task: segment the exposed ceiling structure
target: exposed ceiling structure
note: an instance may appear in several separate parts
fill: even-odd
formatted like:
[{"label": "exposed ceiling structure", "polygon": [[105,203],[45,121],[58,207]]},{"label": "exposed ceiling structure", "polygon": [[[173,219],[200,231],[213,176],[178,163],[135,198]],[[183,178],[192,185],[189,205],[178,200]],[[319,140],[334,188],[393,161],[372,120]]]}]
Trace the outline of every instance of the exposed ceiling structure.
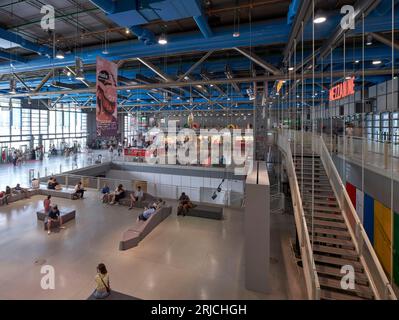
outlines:
[{"label": "exposed ceiling structure", "polygon": [[[113,61],[119,65],[119,106],[124,109],[151,110],[223,109],[228,107],[251,109],[255,103],[261,103],[273,99],[277,80],[284,80],[294,88],[293,81],[300,78],[311,79],[314,71],[320,93],[349,74],[357,75],[359,80],[364,75],[360,71],[364,61],[366,81],[373,83],[385,80],[392,73],[392,0],[360,0],[356,1],[278,0],[144,0],[140,1],[122,0],[45,0],[9,0],[0,4],[0,96],[53,100],[50,104],[76,102],[81,108],[93,108],[95,104],[95,64],[97,55]],[[352,30],[340,30],[341,8],[345,5],[352,5],[355,9],[356,28]],[[42,30],[41,22],[44,15],[41,11],[44,4],[55,8],[55,31]],[[84,79],[76,80],[75,57],[80,57],[84,65]],[[314,87],[309,83],[295,89],[304,92],[304,99],[314,98]],[[315,7],[315,16],[321,13],[327,18],[324,23],[313,23],[313,2]],[[371,37],[373,42],[362,51],[363,40]],[[10,94],[10,79],[16,82],[15,93]],[[395,16],[399,17],[399,8],[395,5]],[[399,28],[399,19],[393,25]],[[160,39],[168,43],[160,44]],[[381,63],[373,64],[378,59]],[[317,55],[313,56],[313,48]]]}]

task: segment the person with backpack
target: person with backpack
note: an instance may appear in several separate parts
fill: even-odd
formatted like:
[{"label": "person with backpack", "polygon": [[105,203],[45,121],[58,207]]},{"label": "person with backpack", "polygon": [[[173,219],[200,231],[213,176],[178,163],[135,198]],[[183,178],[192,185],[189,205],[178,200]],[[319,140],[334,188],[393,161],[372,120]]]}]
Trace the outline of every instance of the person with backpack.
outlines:
[{"label": "person with backpack", "polygon": [[111,292],[109,278],[108,272],[105,265],[101,262],[97,267],[97,275],[95,276],[96,288],[93,293],[94,297],[97,299],[104,299],[109,296]]}]

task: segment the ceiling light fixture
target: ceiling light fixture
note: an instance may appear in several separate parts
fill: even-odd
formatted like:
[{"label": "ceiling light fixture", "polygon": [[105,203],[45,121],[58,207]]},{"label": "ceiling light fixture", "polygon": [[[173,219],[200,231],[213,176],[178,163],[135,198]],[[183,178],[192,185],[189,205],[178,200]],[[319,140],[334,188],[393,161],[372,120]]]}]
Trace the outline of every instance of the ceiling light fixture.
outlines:
[{"label": "ceiling light fixture", "polygon": [[162,34],[161,35],[158,40],[158,44],[162,45],[166,45],[168,42],[168,41],[165,34],[164,33]]},{"label": "ceiling light fixture", "polygon": [[289,71],[293,71],[294,69],[294,67],[289,67],[288,69]]},{"label": "ceiling light fixture", "polygon": [[56,53],[56,58],[59,59],[64,59],[65,57],[64,52],[62,50],[58,50]]},{"label": "ceiling light fixture", "polygon": [[327,18],[325,13],[323,11],[319,10],[319,12],[318,10],[314,16],[314,18],[313,22],[316,24],[320,24],[326,22]]},{"label": "ceiling light fixture", "polygon": [[367,46],[371,46],[373,43],[373,37],[370,35],[367,36],[366,44]]},{"label": "ceiling light fixture", "polygon": [[374,65],[378,65],[382,63],[382,61],[380,60],[375,60],[371,63]]}]

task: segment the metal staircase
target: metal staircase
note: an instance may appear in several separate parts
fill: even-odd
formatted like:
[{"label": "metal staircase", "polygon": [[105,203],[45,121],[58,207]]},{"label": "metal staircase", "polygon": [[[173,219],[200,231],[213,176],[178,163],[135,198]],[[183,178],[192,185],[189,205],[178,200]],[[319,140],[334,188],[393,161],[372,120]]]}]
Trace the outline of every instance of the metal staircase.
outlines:
[{"label": "metal staircase", "polygon": [[[284,155],[285,166],[289,180],[295,220],[301,254],[304,275],[309,299],[344,300],[382,299],[393,300],[397,299],[394,292],[351,201],[322,136],[296,131],[278,129],[277,134],[277,144]],[[345,286],[348,266],[352,267],[355,275],[353,288]],[[295,150],[297,154],[293,155],[291,150]]]},{"label": "metal staircase", "polygon": [[[313,158],[312,155],[294,156],[294,163],[308,228],[321,290],[320,295],[320,299],[346,299],[374,299],[374,295],[364,268],[358,254],[336,198],[320,158],[317,156]],[[344,265],[349,265],[353,267],[355,271],[355,285],[354,289],[343,289],[341,286],[341,280],[343,276],[341,269]]]}]

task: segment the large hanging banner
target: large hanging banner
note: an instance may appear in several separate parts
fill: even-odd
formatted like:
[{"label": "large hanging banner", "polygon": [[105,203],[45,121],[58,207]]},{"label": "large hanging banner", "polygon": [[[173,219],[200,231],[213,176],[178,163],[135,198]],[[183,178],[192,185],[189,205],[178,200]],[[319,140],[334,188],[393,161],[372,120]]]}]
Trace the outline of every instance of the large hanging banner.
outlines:
[{"label": "large hanging banner", "polygon": [[97,136],[108,137],[115,137],[118,131],[117,112],[117,82],[118,66],[111,62],[100,57],[97,57],[96,88],[97,105],[96,109],[97,131]]}]

